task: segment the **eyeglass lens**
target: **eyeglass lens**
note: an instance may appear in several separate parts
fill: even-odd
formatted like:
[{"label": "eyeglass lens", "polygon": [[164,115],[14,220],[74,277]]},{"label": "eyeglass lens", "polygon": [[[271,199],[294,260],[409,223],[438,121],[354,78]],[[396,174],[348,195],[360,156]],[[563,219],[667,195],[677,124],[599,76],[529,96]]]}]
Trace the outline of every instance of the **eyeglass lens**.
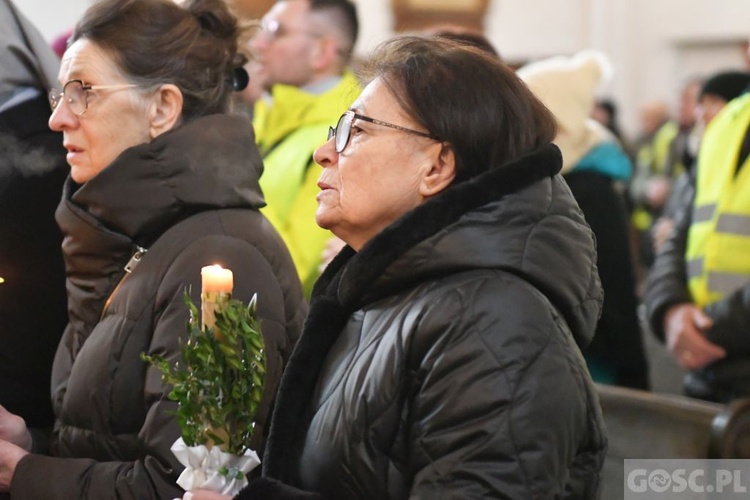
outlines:
[{"label": "eyeglass lens", "polygon": [[77,115],[82,115],[86,110],[86,95],[81,82],[76,80],[71,80],[64,86],[62,92],[52,89],[49,94],[50,104],[53,110],[60,104],[63,99],[66,99],[71,111]]},{"label": "eyeglass lens", "polygon": [[260,27],[261,33],[262,33],[271,38],[274,38],[280,35],[282,30],[282,27],[280,22],[276,20],[266,20],[261,23]]},{"label": "eyeglass lens", "polygon": [[345,113],[340,118],[337,124],[335,132],[335,148],[337,153],[341,153],[346,147],[349,141],[352,122],[352,117],[349,113]]}]

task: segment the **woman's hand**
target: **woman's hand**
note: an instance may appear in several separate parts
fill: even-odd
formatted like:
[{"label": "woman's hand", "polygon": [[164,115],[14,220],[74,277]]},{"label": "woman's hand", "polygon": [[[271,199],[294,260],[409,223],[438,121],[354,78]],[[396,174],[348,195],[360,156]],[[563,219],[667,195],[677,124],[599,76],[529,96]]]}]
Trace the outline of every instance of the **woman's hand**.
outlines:
[{"label": "woman's hand", "polygon": [[25,451],[30,452],[32,448],[32,439],[23,418],[9,412],[0,404],[0,440],[8,441],[20,447]]},{"label": "woman's hand", "polygon": [[234,497],[227,495],[225,495],[207,490],[199,489],[187,492],[186,492],[182,500],[230,500]]},{"label": "woman's hand", "polygon": [[713,362],[726,356],[726,351],[721,347],[711,342],[705,337],[705,333],[712,325],[712,320],[698,307],[693,304],[685,303],[675,305],[669,308],[664,316],[665,328],[665,335],[667,346],[679,365],[688,370],[698,370]]},{"label": "woman's hand", "polygon": [[16,445],[7,441],[0,440],[0,492],[8,492],[18,463],[28,452]]}]

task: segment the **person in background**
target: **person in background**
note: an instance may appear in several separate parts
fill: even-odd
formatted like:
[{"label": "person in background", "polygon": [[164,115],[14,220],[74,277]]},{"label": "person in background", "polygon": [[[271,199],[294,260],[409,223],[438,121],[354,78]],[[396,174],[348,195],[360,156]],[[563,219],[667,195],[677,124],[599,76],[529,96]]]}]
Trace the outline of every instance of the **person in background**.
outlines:
[{"label": "person in background", "polygon": [[638,320],[635,276],[630,249],[629,230],[623,190],[632,173],[632,163],[613,135],[598,122],[590,118],[594,105],[597,88],[612,74],[611,64],[603,53],[587,49],[571,57],[553,57],[526,65],[518,70],[518,75],[555,116],[559,128],[554,143],[561,148],[563,159],[563,174],[597,240],[597,267],[604,291],[604,303],[593,341],[582,351],[595,381],[647,390],[650,384],[641,328]]},{"label": "person in background", "polygon": [[355,5],[350,0],[279,0],[262,19],[260,31],[250,43],[257,57],[257,71],[261,72],[268,93],[256,102],[253,122],[264,165],[261,185],[268,204],[263,211],[281,235],[289,248],[307,295],[318,275],[324,247],[332,235],[315,224],[315,196],[317,192],[317,170],[313,158],[313,152],[325,135],[329,127],[361,90],[357,78],[348,70],[359,29]]},{"label": "person in background", "polygon": [[234,272],[233,298],[247,302],[255,295],[265,343],[268,370],[253,446],[262,451],[268,417],[284,365],[300,332],[307,307],[293,264],[284,243],[258,209],[264,204],[258,181],[263,166],[256,147],[246,139],[252,134],[250,120],[229,113],[230,93],[241,88],[245,58],[237,52],[238,26],[222,0],[189,0],[179,5],[171,0],[102,0],[92,4],[77,23],[58,75],[60,90],[50,90],[50,128],[62,133],[70,169],[56,217],[62,231],[67,280],[69,322],[58,348],[51,376],[56,429],[48,442],[31,435],[23,420],[0,407],[0,491],[9,491],[13,499],[168,499],[183,494],[175,482],[182,468],[169,448],[181,434],[161,371],[141,359],[141,353],[161,355],[176,363],[190,314],[182,295],[189,289],[194,303],[200,303],[201,267],[218,263]]},{"label": "person in background", "polygon": [[[635,166],[639,165],[651,165],[657,162],[664,163],[667,152],[667,144],[663,141],[655,141],[656,135],[670,119],[670,114],[668,105],[664,102],[660,100],[649,101],[640,106],[638,112],[639,126],[638,132],[633,142],[632,150]],[[629,186],[629,190],[634,188]]]},{"label": "person in background", "polygon": [[[654,137],[656,133],[669,119],[669,109],[666,103],[660,100],[655,100],[644,103],[638,110],[639,120],[639,131],[634,145],[637,152],[644,148],[650,147],[653,143]],[[652,161],[651,151],[648,152],[649,158],[644,161]]]},{"label": "person in background", "polygon": [[489,39],[481,32],[458,25],[444,24],[440,24],[427,29],[423,32],[428,36],[438,36],[450,39],[476,47],[501,60],[501,57],[498,51]]},{"label": "person in background", "polygon": [[598,98],[595,102],[591,117],[600,123],[612,133],[618,141],[625,152],[628,153],[628,146],[620,128],[618,108],[614,100],[610,98]]},{"label": "person in background", "polygon": [[680,91],[678,110],[675,118],[667,121],[655,132],[652,143],[642,145],[636,154],[635,173],[628,190],[633,208],[631,219],[637,235],[638,259],[641,274],[645,275],[653,264],[654,256],[651,228],[663,211],[673,182],[684,172],[687,165],[693,162],[690,145],[694,137],[695,115],[699,92],[703,82],[702,77],[692,77],[685,82]]},{"label": "person in background", "polygon": [[[468,498],[597,498],[606,443],[597,394],[579,350],[592,338],[602,298],[596,267],[594,237],[559,172],[562,162],[559,149],[550,143],[555,134],[555,120],[507,65],[482,50],[439,37],[405,36],[386,41],[372,57],[372,78],[314,155],[321,167],[316,221],[348,243],[315,283],[306,327],[283,377],[263,465],[263,477],[251,481],[237,499],[324,498],[345,499]],[[196,500],[229,497],[196,490],[184,496]]]},{"label": "person in background", "polygon": [[[653,217],[644,204],[633,199],[633,191],[640,192],[643,188],[643,184],[648,176],[649,169],[638,169],[638,165],[652,165],[656,158],[665,158],[668,151],[664,140],[656,141],[656,134],[669,120],[670,116],[668,104],[660,100],[653,100],[642,104],[638,109],[639,123],[638,132],[633,142],[631,153],[634,162],[635,170],[627,189],[626,203],[630,220],[631,246],[635,260],[636,280],[638,288],[637,295],[642,298],[643,286],[650,262],[651,248],[646,248],[652,244],[648,230],[653,224]],[[633,187],[640,182],[641,187]]]},{"label": "person in background", "polygon": [[68,171],[61,134],[50,130],[46,124],[51,111],[46,93],[56,79],[60,62],[37,29],[21,14],[9,0],[0,1],[0,86],[0,405],[21,417],[32,428],[51,428],[54,420],[50,395],[50,376],[53,357],[67,320],[67,314],[64,267],[61,249],[62,237],[54,216]]},{"label": "person in background", "polygon": [[51,46],[57,56],[61,59],[64,53],[67,48],[68,42],[72,34],[72,29],[68,29],[56,36],[52,41]]},{"label": "person in background", "polygon": [[249,81],[247,86],[242,90],[236,93],[234,97],[234,103],[235,111],[243,113],[252,120],[254,113],[254,107],[258,100],[262,97],[264,90],[264,76],[257,61],[251,60],[246,63],[244,67],[248,74]]},{"label": "person in background", "polygon": [[[717,73],[707,78],[701,89],[696,110],[696,125],[694,129],[691,157],[697,157],[701,137],[705,128],[721,109],[730,101],[745,92],[750,86],[750,72],[731,70]],[[686,164],[686,169],[674,182],[670,190],[670,194],[661,215],[654,224],[651,232],[655,253],[659,252],[664,242],[674,226],[674,220],[677,213],[692,202],[695,180],[695,161]]]},{"label": "person in background", "polygon": [[655,264],[650,274],[644,299],[650,324],[656,336],[664,342],[678,364],[689,371],[684,380],[684,391],[688,396],[724,403],[740,397],[750,396],[750,345],[747,334],[750,327],[750,206],[750,94],[745,93],[726,104],[711,120],[702,136],[695,173],[695,184],[691,202],[683,205],[676,215],[674,225],[657,255]]},{"label": "person in background", "polygon": [[706,79],[702,76],[688,79],[681,91],[680,96],[678,112],[676,120],[677,128],[676,136],[669,144],[669,149],[664,172],[670,175],[672,182],[691,164],[695,161],[695,155],[697,151],[693,146],[696,135],[696,129],[700,91]]},{"label": "person in background", "polygon": [[[724,70],[716,73],[708,77],[703,84],[700,90],[696,110],[697,115],[696,120],[700,130],[703,131],[717,114],[724,108],[728,102],[738,97],[750,89],[750,71],[732,70]],[[697,151],[693,155],[697,155]]]}]

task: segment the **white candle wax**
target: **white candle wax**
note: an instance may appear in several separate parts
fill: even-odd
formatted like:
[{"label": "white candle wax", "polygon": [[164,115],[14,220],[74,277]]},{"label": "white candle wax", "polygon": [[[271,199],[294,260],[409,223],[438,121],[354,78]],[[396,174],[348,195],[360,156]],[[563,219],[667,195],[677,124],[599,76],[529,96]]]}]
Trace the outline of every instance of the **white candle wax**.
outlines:
[{"label": "white candle wax", "polygon": [[[230,299],[233,286],[233,274],[231,270],[225,269],[218,265],[204,266],[201,270],[202,283],[201,304],[201,318],[203,327],[212,328],[215,324],[215,312],[221,305],[226,303]],[[215,334],[217,338],[221,338],[221,333],[216,330]]]},{"label": "white candle wax", "polygon": [[202,285],[202,292],[218,292],[231,294],[233,287],[233,274],[231,270],[222,268],[220,265],[214,265],[210,266],[206,266],[201,269]]}]

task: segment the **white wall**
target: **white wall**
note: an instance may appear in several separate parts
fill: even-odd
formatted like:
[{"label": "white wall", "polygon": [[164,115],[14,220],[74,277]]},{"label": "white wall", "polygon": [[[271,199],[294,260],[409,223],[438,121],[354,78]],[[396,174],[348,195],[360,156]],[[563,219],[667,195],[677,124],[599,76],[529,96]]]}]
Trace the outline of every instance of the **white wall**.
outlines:
[{"label": "white wall", "polygon": [[[707,74],[730,67],[740,68],[744,62],[737,45],[750,36],[750,0],[493,0],[485,23],[486,34],[508,61],[524,61],[559,54],[570,54],[584,48],[596,48],[605,52],[614,63],[616,75],[605,91],[620,104],[622,124],[627,132],[634,133],[637,127],[637,107],[646,101],[660,99],[675,105],[680,84],[687,76],[699,73]],[[71,26],[92,0],[14,0],[50,41]],[[362,29],[357,53],[363,54],[392,33],[393,19],[389,6],[391,0],[354,0],[358,7]]]},{"label": "white wall", "polygon": [[87,7],[91,4],[91,0],[10,0],[17,6],[21,12],[25,14],[43,34],[47,40],[51,41],[74,25],[76,21]]},{"label": "white wall", "polygon": [[[689,76],[700,74],[707,75],[722,69],[743,67],[743,59],[738,45],[750,36],[750,0],[491,0],[491,5],[485,23],[485,32],[507,61],[514,62],[531,60],[558,54],[570,54],[585,48],[595,48],[607,53],[615,66],[615,76],[603,93],[614,97],[620,108],[623,128],[632,135],[637,131],[637,107],[648,100],[661,99],[675,107],[680,85]],[[390,9],[384,8],[388,0],[356,0],[364,27],[359,49],[364,52],[392,32]]]}]

